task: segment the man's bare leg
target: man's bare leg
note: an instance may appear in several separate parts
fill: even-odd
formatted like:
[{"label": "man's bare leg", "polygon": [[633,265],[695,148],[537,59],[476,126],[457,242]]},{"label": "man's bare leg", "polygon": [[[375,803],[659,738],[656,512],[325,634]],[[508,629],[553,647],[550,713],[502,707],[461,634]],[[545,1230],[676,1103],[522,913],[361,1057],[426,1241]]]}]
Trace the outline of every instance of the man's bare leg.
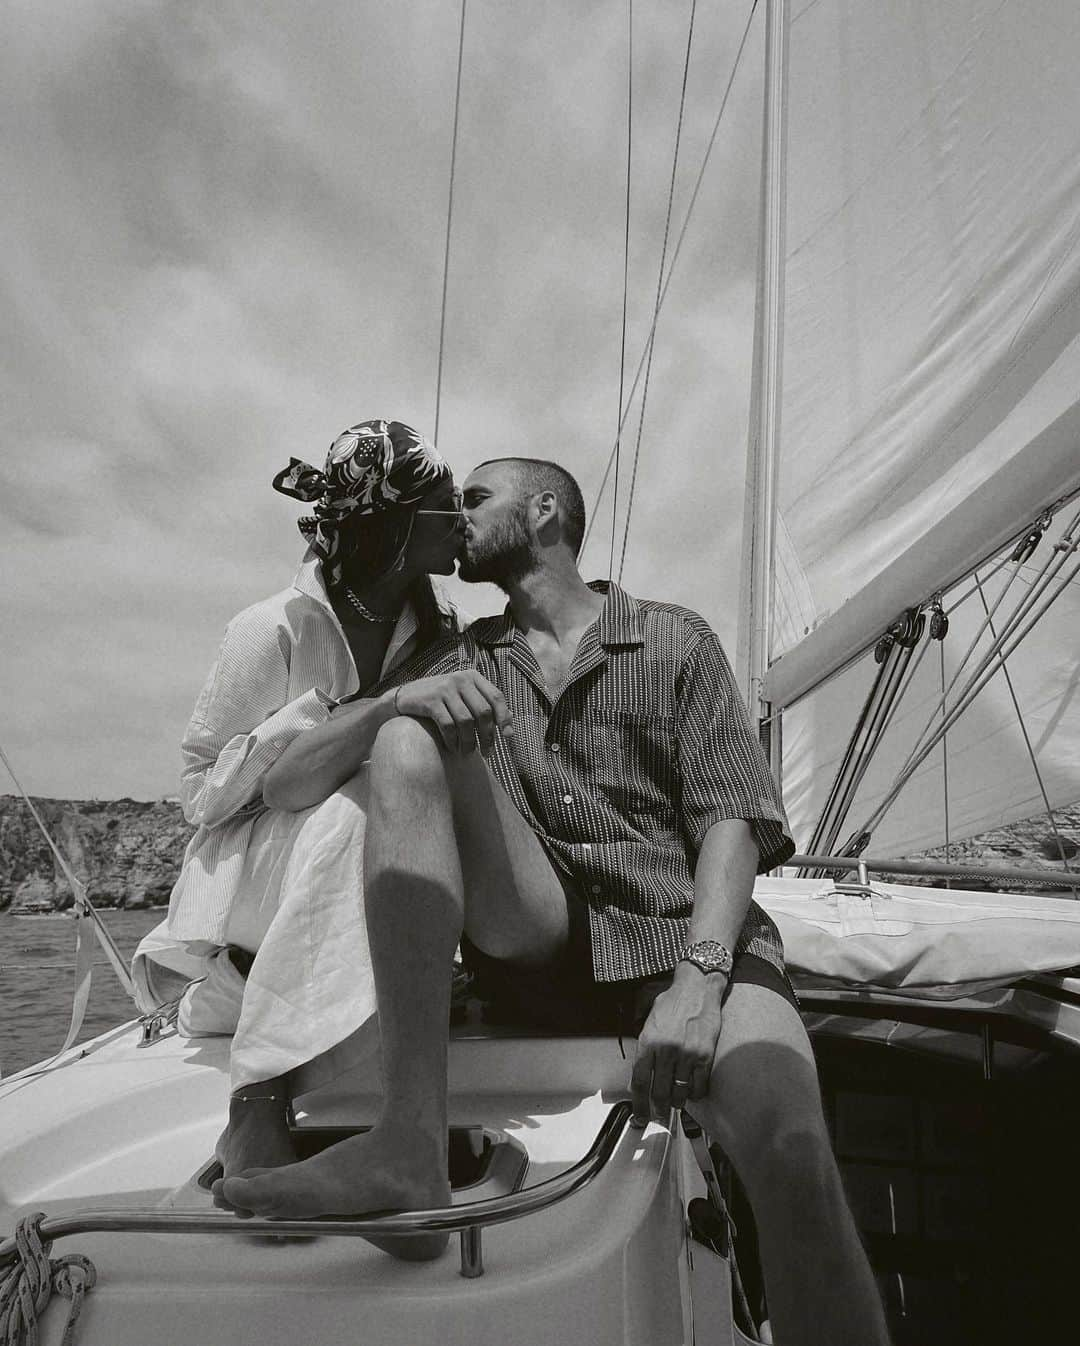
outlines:
[{"label": "man's bare leg", "polygon": [[[365,906],[378,1003],[384,1080],[383,1109],[375,1128],[304,1162],[268,1173],[227,1179],[216,1187],[223,1205],[271,1217],[352,1214],[391,1209],[434,1207],[448,1205],[446,1071],[451,959],[463,929],[486,951],[504,957],[542,960],[553,955],[567,938],[565,893],[541,845],[476,754],[463,758],[446,754],[421,722],[403,716],[384,725],[373,748],[365,866]],[[434,1256],[446,1243],[445,1235],[400,1241],[393,1251],[412,1256]]]},{"label": "man's bare leg", "polygon": [[707,1099],[687,1106],[729,1155],[746,1188],[757,1224],[771,1325],[776,1340],[787,1346],[888,1346],[888,1333],[877,1288],[846,1199],[824,1121],[814,1057],[800,1016],[785,999],[763,986],[736,983],[728,996]]}]

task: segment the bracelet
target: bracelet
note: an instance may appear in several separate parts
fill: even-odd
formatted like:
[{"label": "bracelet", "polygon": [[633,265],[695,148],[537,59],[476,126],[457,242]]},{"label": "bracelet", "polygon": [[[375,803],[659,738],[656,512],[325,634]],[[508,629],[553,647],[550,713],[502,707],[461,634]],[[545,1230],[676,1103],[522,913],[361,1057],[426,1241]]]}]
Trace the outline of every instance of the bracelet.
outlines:
[{"label": "bracelet", "polygon": [[401,684],[395,689],[393,701],[393,709],[396,716],[402,714],[399,708],[398,702],[398,698],[402,689]]}]

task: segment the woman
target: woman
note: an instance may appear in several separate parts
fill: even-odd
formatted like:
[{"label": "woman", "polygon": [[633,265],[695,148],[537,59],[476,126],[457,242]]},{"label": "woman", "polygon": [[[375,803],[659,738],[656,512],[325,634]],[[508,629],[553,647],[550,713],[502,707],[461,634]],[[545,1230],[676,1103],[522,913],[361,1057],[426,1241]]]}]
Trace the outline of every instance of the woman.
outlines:
[{"label": "woman", "polygon": [[295,459],[273,480],[275,489],[314,505],[313,515],[298,521],[309,548],[291,587],[243,611],[232,621],[184,737],[182,798],[186,819],[197,825],[171,898],[168,919],[143,940],[134,958],[142,1009],[154,1008],[194,977],[181,1002],[180,1031],[189,1035],[232,1032],[230,1122],[218,1150],[227,1170],[292,1161],[287,1122],[290,1071],[353,1038],[375,1008],[361,897],[365,802],[362,776],[310,808],[289,812],[263,796],[266,778],[277,759],[299,735],[311,735],[313,749],[333,753],[351,731],[349,701],[422,646],[462,629],[462,616],[429,577],[452,573],[464,533],[459,501],[449,468],[431,443],[402,423],[377,420],[354,425],[332,443],[324,472]]}]

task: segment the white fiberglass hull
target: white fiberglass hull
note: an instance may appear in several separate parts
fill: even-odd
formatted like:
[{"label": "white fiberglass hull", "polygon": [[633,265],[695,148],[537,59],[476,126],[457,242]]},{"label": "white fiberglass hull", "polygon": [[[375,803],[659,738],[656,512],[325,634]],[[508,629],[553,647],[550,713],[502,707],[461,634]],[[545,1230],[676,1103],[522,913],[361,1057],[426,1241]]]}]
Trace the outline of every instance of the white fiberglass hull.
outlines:
[{"label": "white fiberglass hull", "polygon": [[[609,1161],[590,1184],[548,1209],[483,1230],[483,1276],[463,1278],[455,1235],[448,1253],[436,1264],[399,1263],[355,1236],[282,1241],[223,1234],[85,1233],[58,1240],[53,1254],[79,1251],[92,1258],[99,1276],[79,1322],[78,1346],[188,1346],[251,1340],[269,1346],[311,1342],[323,1346],[421,1346],[428,1344],[565,1346],[569,1340],[658,1346],[742,1341],[731,1325],[727,1262],[700,1247],[689,1259],[684,1217],[687,1199],[705,1192],[682,1137],[653,1124],[644,1131],[624,1130]],[[227,1109],[226,1039],[183,1040],[171,1035],[143,1049],[137,1027],[128,1026],[91,1043],[85,1056],[35,1078],[0,1085],[0,1234],[10,1234],[20,1216],[39,1209],[52,1218],[80,1209],[156,1208],[213,1212],[208,1194],[190,1180],[209,1160]],[[525,1188],[537,1186],[580,1160],[625,1088],[630,1067],[613,1039],[484,1036],[457,1036],[451,1046],[451,1125],[482,1125],[519,1140],[530,1154]],[[298,1101],[300,1125],[358,1125],[372,1120],[373,1080],[362,1072]],[[59,1342],[68,1302],[58,1299],[48,1308],[43,1343]],[[691,1281],[699,1281],[696,1325]]]}]

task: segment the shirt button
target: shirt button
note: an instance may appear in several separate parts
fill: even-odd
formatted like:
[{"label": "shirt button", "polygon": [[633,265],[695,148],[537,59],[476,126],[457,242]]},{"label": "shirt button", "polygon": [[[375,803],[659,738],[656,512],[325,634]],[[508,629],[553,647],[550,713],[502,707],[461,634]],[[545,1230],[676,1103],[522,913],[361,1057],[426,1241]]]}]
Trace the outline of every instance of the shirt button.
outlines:
[{"label": "shirt button", "polygon": [[600,894],[602,890],[601,885],[597,884],[591,885],[591,892],[594,894]]},{"label": "shirt button", "polygon": [[573,796],[570,794],[565,794],[563,797],[563,802],[566,804],[571,804],[573,801]]},{"label": "shirt button", "polygon": [[550,744],[550,751],[553,753],[559,753],[561,750],[561,745],[555,741],[554,743]]}]

